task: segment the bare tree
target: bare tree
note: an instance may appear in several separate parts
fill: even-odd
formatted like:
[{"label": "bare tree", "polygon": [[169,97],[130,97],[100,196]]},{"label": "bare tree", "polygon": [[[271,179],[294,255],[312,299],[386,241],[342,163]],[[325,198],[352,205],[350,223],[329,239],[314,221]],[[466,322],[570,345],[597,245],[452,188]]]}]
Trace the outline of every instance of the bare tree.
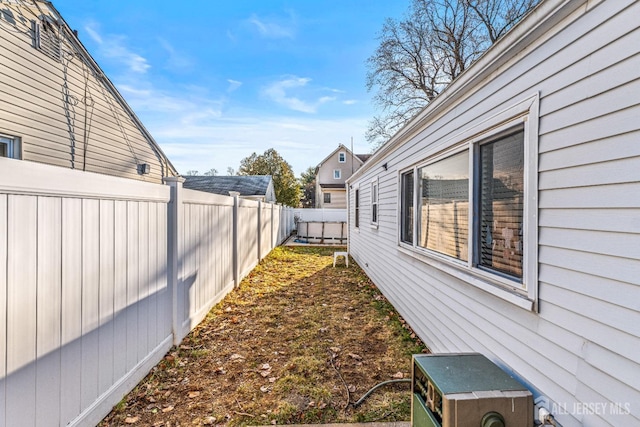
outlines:
[{"label": "bare tree", "polygon": [[380,44],[372,56],[368,58],[367,90],[376,90],[373,100],[382,113],[373,118],[367,131],[367,139],[376,147],[390,138],[403,125],[420,111],[500,37],[504,34],[541,0],[413,0],[405,18],[399,21],[391,19],[386,20],[379,36]]},{"label": "bare tree", "polygon": [[218,174],[218,173],[217,169],[213,168],[203,174],[206,176],[217,176]]}]

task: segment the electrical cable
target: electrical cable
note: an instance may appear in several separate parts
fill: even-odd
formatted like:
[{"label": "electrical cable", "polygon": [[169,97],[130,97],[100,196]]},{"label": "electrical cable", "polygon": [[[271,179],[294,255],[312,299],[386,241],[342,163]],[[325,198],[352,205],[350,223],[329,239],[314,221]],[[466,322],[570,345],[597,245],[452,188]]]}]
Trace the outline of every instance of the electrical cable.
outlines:
[{"label": "electrical cable", "polygon": [[353,407],[355,408],[362,404],[375,390],[383,386],[394,383],[402,383],[407,382],[409,383],[413,380],[406,378],[408,379],[397,379],[385,381],[376,385],[364,394],[357,402],[353,403]]}]

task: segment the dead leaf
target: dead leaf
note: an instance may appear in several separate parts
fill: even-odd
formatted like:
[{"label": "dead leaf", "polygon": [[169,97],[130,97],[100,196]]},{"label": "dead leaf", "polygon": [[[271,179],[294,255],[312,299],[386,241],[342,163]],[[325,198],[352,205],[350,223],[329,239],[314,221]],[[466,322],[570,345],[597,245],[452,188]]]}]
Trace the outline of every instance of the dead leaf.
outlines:
[{"label": "dead leaf", "polygon": [[172,411],[174,410],[174,406],[169,406],[162,409],[163,414],[164,413],[167,413]]},{"label": "dead leaf", "polygon": [[193,391],[188,394],[189,399],[190,398],[194,398],[200,396],[200,392],[198,391]]},{"label": "dead leaf", "polygon": [[393,375],[394,380],[395,379],[402,379],[404,378],[404,374],[402,372],[398,372]]},{"label": "dead leaf", "polygon": [[261,386],[260,389],[261,392],[265,393],[269,391],[269,387],[267,386]]},{"label": "dead leaf", "polygon": [[133,424],[139,421],[139,417],[135,416],[137,417],[126,417],[124,422],[127,424]]},{"label": "dead leaf", "polygon": [[260,375],[264,378],[268,377],[271,373],[271,370],[267,370],[269,371],[262,371],[261,370]]},{"label": "dead leaf", "polygon": [[245,358],[245,357],[239,354],[233,354],[230,356],[230,360],[244,360]]},{"label": "dead leaf", "polygon": [[271,368],[270,364],[268,363],[263,363],[265,364],[261,365],[260,369],[263,370],[270,370]]},{"label": "dead leaf", "polygon": [[351,392],[352,393],[356,391],[356,386],[354,385],[349,385],[348,388],[349,392]]},{"label": "dead leaf", "polygon": [[277,378],[275,377],[270,377],[269,380],[270,383],[274,383],[275,382]]},{"label": "dead leaf", "polygon": [[357,354],[352,353],[348,353],[348,356],[354,359],[360,361],[358,360],[362,360],[362,356],[361,356]]},{"label": "dead leaf", "polygon": [[212,425],[216,423],[216,418],[212,416],[208,416],[203,420],[203,424],[206,425]]},{"label": "dead leaf", "polygon": [[330,350],[335,353],[336,353],[340,352],[340,348],[338,347],[330,347]]}]

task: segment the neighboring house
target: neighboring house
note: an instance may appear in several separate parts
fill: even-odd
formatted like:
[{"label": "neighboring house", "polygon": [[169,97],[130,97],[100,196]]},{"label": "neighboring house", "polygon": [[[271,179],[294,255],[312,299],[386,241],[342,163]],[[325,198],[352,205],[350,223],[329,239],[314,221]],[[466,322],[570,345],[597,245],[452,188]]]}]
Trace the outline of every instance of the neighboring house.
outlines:
[{"label": "neighboring house", "polygon": [[177,175],[176,171],[154,140],[119,93],[50,2],[34,0],[0,2],[0,100],[0,156],[49,164],[73,169],[160,183],[164,177]]},{"label": "neighboring house", "polygon": [[348,178],[363,165],[370,155],[355,155],[347,148],[340,143],[339,146],[316,167],[316,208],[337,208],[344,209],[347,207],[346,202],[346,194],[345,183]]},{"label": "neighboring house", "polygon": [[545,0],[509,32],[371,157],[349,180],[349,252],[433,352],[481,352],[524,383],[563,427],[592,426],[640,426],[640,18],[640,1]]},{"label": "neighboring house", "polygon": [[255,175],[251,176],[185,176],[184,188],[228,196],[234,192],[238,192],[240,198],[272,203],[276,203],[276,198],[272,176],[268,175]]}]

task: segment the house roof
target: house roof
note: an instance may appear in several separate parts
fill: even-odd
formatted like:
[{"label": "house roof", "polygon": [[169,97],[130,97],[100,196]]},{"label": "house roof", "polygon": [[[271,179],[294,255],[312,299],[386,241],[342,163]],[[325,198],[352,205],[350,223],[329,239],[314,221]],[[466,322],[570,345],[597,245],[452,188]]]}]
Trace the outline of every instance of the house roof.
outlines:
[{"label": "house roof", "polygon": [[239,192],[241,196],[266,196],[271,183],[272,186],[272,176],[268,175],[255,175],[253,176],[184,176],[185,180],[183,186],[184,188],[229,196],[229,191],[235,191]]},{"label": "house roof", "polygon": [[361,165],[372,155],[370,154],[353,154],[346,146],[342,144],[338,144],[338,147],[334,150],[327,156],[317,165],[316,170],[324,163],[338,152],[341,151],[345,151],[348,155],[352,155]]}]

